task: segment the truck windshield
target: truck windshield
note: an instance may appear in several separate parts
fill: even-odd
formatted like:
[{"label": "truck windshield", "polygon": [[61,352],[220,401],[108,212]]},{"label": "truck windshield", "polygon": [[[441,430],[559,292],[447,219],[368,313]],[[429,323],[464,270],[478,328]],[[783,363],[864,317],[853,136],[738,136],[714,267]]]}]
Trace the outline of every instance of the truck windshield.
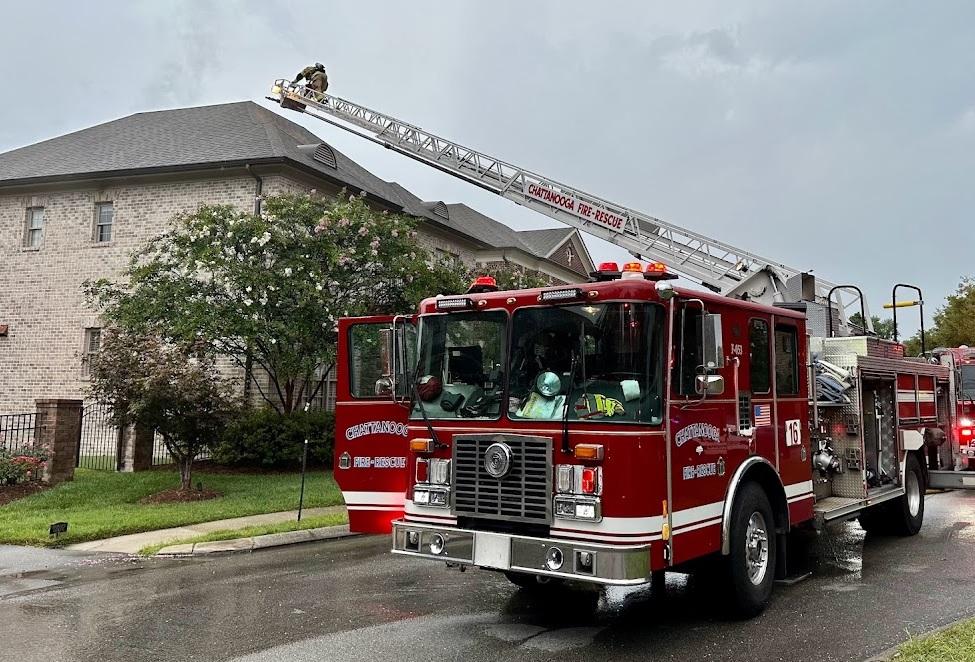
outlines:
[{"label": "truck windshield", "polygon": [[659,423],[662,415],[662,350],[663,309],[657,305],[638,303],[608,303],[525,309],[514,313],[513,322],[508,400],[507,405],[509,416],[515,419],[562,420],[568,404],[568,420]]},{"label": "truck windshield", "polygon": [[417,381],[418,401],[414,402],[411,418],[422,418],[424,412],[430,419],[461,418],[497,419],[500,415],[503,386],[503,373],[507,319],[506,313],[501,311],[425,315],[420,318]]},{"label": "truck windshield", "polygon": [[963,365],[960,369],[961,376],[960,385],[960,389],[962,392],[962,397],[966,399],[975,399],[975,365]]}]

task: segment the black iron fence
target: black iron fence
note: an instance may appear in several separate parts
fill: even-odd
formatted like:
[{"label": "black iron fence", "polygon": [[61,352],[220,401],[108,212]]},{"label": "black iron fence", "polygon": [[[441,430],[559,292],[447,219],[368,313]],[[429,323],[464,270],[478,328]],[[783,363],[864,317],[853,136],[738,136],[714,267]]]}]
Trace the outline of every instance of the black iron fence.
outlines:
[{"label": "black iron fence", "polygon": [[[153,445],[152,466],[159,466],[163,465],[174,464],[174,461],[166,447],[162,435],[156,431],[154,438]],[[210,459],[211,455],[210,449],[208,447],[196,455],[195,461]]]},{"label": "black iron fence", "polygon": [[111,405],[91,402],[82,409],[80,430],[77,449],[77,467],[89,469],[115,471],[121,469],[121,436],[119,428],[111,423]]},{"label": "black iron fence", "polygon": [[32,450],[34,446],[36,413],[7,414],[0,415],[0,450],[15,453]]}]

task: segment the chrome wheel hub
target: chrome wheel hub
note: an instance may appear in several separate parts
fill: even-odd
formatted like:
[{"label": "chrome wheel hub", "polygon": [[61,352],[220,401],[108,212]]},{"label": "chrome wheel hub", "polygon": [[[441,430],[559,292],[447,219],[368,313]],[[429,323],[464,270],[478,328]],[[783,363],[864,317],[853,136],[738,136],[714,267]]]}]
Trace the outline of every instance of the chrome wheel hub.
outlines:
[{"label": "chrome wheel hub", "polygon": [[756,585],[761,584],[765,577],[768,570],[769,558],[769,540],[767,523],[762,513],[754,511],[749,519],[745,534],[745,556],[748,575],[751,582]]},{"label": "chrome wheel hub", "polygon": [[911,517],[916,517],[920,511],[921,497],[920,486],[916,472],[911,471],[907,473],[906,480],[906,494],[908,509]]}]

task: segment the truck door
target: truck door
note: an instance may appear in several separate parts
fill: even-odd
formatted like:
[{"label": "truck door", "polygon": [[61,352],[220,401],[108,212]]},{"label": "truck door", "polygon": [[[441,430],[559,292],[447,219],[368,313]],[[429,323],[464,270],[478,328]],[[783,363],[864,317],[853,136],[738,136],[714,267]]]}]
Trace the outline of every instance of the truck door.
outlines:
[{"label": "truck door", "polygon": [[411,318],[388,316],[344,318],[339,321],[339,336],[336,365],[335,449],[334,474],[348,509],[350,530],[363,533],[390,533],[392,521],[403,515],[407,477],[407,427],[408,411],[406,377],[413,353],[410,340],[415,338]]}]

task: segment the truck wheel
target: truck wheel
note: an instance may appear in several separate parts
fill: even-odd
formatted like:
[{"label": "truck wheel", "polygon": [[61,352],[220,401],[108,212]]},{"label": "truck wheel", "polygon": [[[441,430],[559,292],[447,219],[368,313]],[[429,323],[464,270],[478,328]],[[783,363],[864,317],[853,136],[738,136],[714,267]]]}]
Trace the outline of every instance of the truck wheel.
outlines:
[{"label": "truck wheel", "polygon": [[510,571],[505,571],[504,574],[511,583],[522,589],[537,591],[541,591],[552,590],[564,586],[564,581],[560,579],[550,577]]},{"label": "truck wheel", "polygon": [[734,507],[730,533],[730,553],[727,559],[728,579],[731,601],[732,615],[743,618],[750,618],[762,612],[769,601],[773,587],[776,564],[776,535],[773,514],[767,495],[757,483],[749,482],[744,485]]},{"label": "truck wheel", "polygon": [[890,532],[891,515],[888,508],[889,504],[881,504],[868,508],[859,514],[858,520],[860,525],[866,532],[874,534],[885,534]]},{"label": "truck wheel", "polygon": [[925,482],[923,473],[916,456],[912,453],[907,456],[904,481],[905,493],[902,497],[890,503],[889,515],[892,530],[895,534],[903,536],[913,536],[919,532],[923,523]]}]

